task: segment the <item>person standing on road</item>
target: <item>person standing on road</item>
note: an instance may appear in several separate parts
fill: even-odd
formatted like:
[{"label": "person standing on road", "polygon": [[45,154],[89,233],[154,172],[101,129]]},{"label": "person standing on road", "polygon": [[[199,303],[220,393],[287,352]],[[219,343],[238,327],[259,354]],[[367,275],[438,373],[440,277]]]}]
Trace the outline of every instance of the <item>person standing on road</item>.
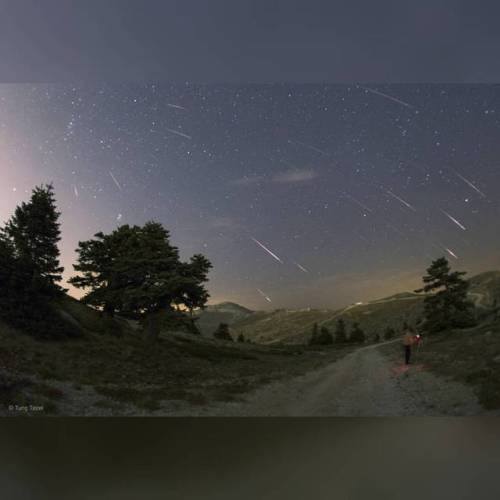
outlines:
[{"label": "person standing on road", "polygon": [[406,365],[410,364],[411,353],[411,349],[413,345],[415,342],[415,337],[413,333],[410,328],[406,325],[405,327],[403,339],[403,343],[405,356],[405,363]]}]

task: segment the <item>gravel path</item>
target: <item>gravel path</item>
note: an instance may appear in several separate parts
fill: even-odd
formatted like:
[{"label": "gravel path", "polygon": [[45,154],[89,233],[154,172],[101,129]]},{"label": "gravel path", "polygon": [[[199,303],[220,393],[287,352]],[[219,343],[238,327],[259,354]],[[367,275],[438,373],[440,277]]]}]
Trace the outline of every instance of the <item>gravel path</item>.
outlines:
[{"label": "gravel path", "polygon": [[401,363],[392,361],[380,352],[376,346],[367,346],[326,367],[288,381],[270,384],[254,392],[244,402],[230,403],[202,410],[199,414],[238,416],[415,416],[475,415],[488,414],[478,402],[471,388],[456,382],[437,377],[418,364],[407,367]]}]

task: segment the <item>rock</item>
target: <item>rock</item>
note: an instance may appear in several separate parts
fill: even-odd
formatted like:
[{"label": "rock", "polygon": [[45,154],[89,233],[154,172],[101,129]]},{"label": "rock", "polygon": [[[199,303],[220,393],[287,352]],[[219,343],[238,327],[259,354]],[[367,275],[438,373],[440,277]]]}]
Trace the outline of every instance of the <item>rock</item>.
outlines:
[{"label": "rock", "polygon": [[500,363],[500,355],[498,355],[493,358],[493,362],[498,363]]}]

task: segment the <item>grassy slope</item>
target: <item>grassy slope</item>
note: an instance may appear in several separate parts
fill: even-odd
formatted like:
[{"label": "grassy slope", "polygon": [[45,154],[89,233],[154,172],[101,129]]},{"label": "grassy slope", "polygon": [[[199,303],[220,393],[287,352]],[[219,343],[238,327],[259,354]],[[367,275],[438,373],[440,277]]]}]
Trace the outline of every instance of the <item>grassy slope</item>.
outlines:
[{"label": "grassy slope", "polygon": [[[212,401],[230,401],[261,384],[283,377],[297,375],[318,367],[343,355],[348,350],[331,348],[320,353],[312,349],[287,346],[274,347],[222,342],[186,333],[164,334],[155,345],[150,345],[141,338],[140,333],[119,322],[102,325],[99,313],[90,309],[69,298],[60,305],[83,325],[84,334],[80,338],[63,341],[39,341],[0,324],[0,402],[4,407],[9,404],[32,404],[44,406],[49,413],[55,413],[65,394],[56,388],[57,381],[69,381],[77,391],[90,386],[102,395],[101,406],[108,407],[125,403],[150,411],[161,408],[161,400],[179,400],[194,404],[205,404]],[[108,335],[114,326],[121,336]]]},{"label": "grassy slope", "polygon": [[316,322],[320,323],[329,319],[335,315],[335,311],[313,310],[307,310],[295,311],[279,310],[266,313],[263,312],[255,313],[251,316],[233,324],[231,330],[233,335],[237,335],[241,333],[247,338],[260,343],[290,342],[293,343],[304,343],[308,338],[312,329],[312,325]]},{"label": "grassy slope", "polygon": [[[447,333],[428,338],[418,351],[416,362],[430,369],[438,374],[472,385],[475,389],[482,405],[487,409],[500,409],[500,319],[491,320],[475,328],[451,331]],[[381,347],[390,357],[401,359],[401,347],[398,343]]]},{"label": "grassy slope", "polygon": [[470,293],[471,297],[479,307],[493,307],[495,300],[500,304],[500,271],[489,271],[475,276],[470,279]]},{"label": "grassy slope", "polygon": [[354,322],[358,322],[367,335],[371,336],[378,332],[382,334],[384,329],[388,326],[399,328],[404,321],[414,322],[421,313],[422,309],[422,297],[402,297],[404,298],[387,299],[350,307],[339,311],[326,310],[294,311],[275,311],[268,313],[257,313],[232,325],[233,334],[243,333],[246,337],[258,342],[266,343],[281,342],[303,343],[308,341],[314,323],[329,328],[333,333],[338,318],[344,318],[349,328]]},{"label": "grassy slope", "polygon": [[[50,384],[50,380],[68,380],[76,387],[83,385],[95,388],[103,397],[103,404],[109,404],[107,399],[132,403],[139,407],[153,409],[164,399],[178,399],[200,404],[216,400],[229,400],[269,380],[302,373],[342,356],[347,350],[331,348],[319,353],[307,348],[280,345],[272,347],[226,343],[187,334],[164,335],[156,346],[150,346],[123,320],[104,320],[99,313],[70,298],[63,298],[58,305],[77,322],[82,334],[81,338],[65,341],[37,341],[0,324],[0,402],[25,401],[41,402],[51,411],[56,411],[59,399],[65,396]],[[233,336],[240,332],[261,342],[291,341],[299,343],[308,340],[314,321],[334,329],[335,321],[341,315],[349,324],[357,320],[369,335],[391,324],[397,327],[404,320],[414,320],[422,306],[421,299],[401,295],[394,300],[382,300],[349,308],[339,312],[320,310],[282,311],[254,313],[238,321],[232,328]],[[491,408],[500,405],[500,389],[499,364],[493,359],[500,355],[500,328],[498,322],[430,340],[421,354],[424,362],[437,371],[476,385],[483,403]],[[500,293],[500,273],[486,273],[472,279],[472,289],[484,304],[490,304]],[[34,376],[31,383],[25,376]]]},{"label": "grassy slope", "polygon": [[[349,326],[357,321],[369,337],[377,333],[382,334],[386,327],[391,326],[397,330],[401,328],[404,320],[413,325],[423,312],[423,297],[414,293],[404,292],[389,297],[350,307],[338,311],[312,310],[257,312],[232,324],[233,335],[243,333],[246,337],[258,342],[267,343],[280,342],[305,343],[310,337],[313,325],[316,321],[321,326],[327,326],[333,333],[337,319],[343,318]],[[489,271],[470,278],[470,295],[480,310],[491,308],[495,300],[500,304],[500,271]]]}]

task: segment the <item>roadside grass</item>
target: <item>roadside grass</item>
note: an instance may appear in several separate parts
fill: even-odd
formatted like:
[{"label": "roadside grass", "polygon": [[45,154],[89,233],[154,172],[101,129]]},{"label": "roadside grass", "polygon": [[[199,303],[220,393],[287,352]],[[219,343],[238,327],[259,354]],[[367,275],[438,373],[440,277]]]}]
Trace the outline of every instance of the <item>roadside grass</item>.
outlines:
[{"label": "roadside grass", "polygon": [[[303,374],[340,358],[350,351],[350,347],[328,346],[324,348],[300,346],[266,346],[218,341],[187,333],[163,333],[155,344],[149,344],[138,335],[126,333],[120,337],[87,331],[83,337],[66,340],[38,340],[0,325],[0,364],[15,380],[32,377],[35,382],[30,388],[25,384],[13,385],[10,393],[3,392],[0,403],[9,404],[17,398],[22,403],[26,397],[34,404],[44,404],[45,413],[55,414],[59,411],[56,403],[65,396],[62,391],[52,386],[51,381],[71,382],[71,389],[80,391],[88,385],[104,397],[96,407],[115,402],[119,407],[121,403],[131,404],[148,412],[159,410],[164,400],[181,400],[193,405],[205,405],[211,402],[234,401],[261,385],[276,380]],[[71,402],[66,398],[65,407]]]},{"label": "roadside grass", "polygon": [[36,384],[32,392],[35,394],[53,400],[58,400],[64,398],[64,392],[57,388],[44,383],[40,384]]},{"label": "roadside grass", "polygon": [[[454,330],[427,338],[419,349],[417,363],[421,363],[435,373],[471,385],[474,389],[482,406],[488,410],[500,409],[500,322],[496,321],[483,324],[475,328],[460,330]],[[393,358],[402,359],[401,347],[398,343],[381,347],[381,350]]]}]

